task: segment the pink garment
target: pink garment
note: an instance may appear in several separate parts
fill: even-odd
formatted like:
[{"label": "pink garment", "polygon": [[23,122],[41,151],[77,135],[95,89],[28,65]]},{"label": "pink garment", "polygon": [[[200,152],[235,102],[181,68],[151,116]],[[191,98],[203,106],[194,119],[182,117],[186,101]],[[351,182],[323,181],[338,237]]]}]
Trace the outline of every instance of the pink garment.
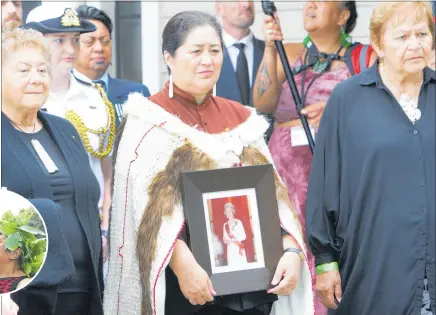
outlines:
[{"label": "pink garment", "polygon": [[[328,72],[324,73],[316,79],[309,89],[309,92],[307,93],[305,105],[313,104],[318,102],[327,101],[333,89],[338,83],[347,79],[351,75],[345,63],[343,63],[340,67]],[[291,92],[288,84],[286,81],[282,87],[277,107],[274,116],[277,122],[282,123],[291,120],[298,119],[299,117],[296,110]],[[309,84],[317,74],[307,70],[304,87],[306,93]],[[302,72],[294,77],[297,88],[302,97],[301,90]],[[302,64],[301,56],[292,67],[295,68]]]},{"label": "pink garment", "polygon": [[[312,155],[309,146],[299,146],[293,147],[291,141],[290,127],[276,127],[273,132],[269,142],[269,148],[278,171],[282,179],[287,186],[290,198],[297,212],[305,235],[305,220],[306,198]],[[310,88],[306,100],[306,106],[318,102],[327,101],[333,89],[338,83],[347,79],[350,75],[346,64],[330,72],[325,73],[317,79]],[[286,81],[282,87],[275,116],[276,121],[280,123],[299,118],[294,103],[292,94]],[[315,296],[315,315],[323,315],[327,314],[327,310],[322,304],[319,299]],[[315,274],[314,257],[309,253],[308,258],[313,280],[313,288],[315,291]],[[316,74],[307,70],[305,82],[305,89]],[[301,87],[302,73],[295,76],[295,81],[299,90]],[[294,67],[301,65],[302,61],[299,57]]]}]

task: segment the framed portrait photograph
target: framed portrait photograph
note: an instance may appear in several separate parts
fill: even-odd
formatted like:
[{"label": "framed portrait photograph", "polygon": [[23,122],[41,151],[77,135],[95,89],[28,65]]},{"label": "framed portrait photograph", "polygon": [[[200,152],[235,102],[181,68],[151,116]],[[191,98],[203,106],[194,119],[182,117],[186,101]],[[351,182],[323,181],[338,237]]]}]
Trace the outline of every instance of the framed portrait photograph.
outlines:
[{"label": "framed portrait photograph", "polygon": [[274,171],[272,165],[254,166],[182,173],[182,191],[184,211],[189,227],[190,248],[197,261],[209,275],[217,295],[224,295],[269,289],[275,270],[283,252],[274,178]]}]

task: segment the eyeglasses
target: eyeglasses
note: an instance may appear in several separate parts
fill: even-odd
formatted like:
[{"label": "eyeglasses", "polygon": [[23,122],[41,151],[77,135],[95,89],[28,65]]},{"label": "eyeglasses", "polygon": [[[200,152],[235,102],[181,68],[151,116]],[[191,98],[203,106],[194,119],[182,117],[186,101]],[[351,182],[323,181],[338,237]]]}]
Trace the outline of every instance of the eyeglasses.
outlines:
[{"label": "eyeglasses", "polygon": [[100,42],[102,46],[106,47],[110,45],[111,41],[111,38],[109,37],[94,38],[90,37],[92,38],[88,38],[82,39],[81,38],[80,43],[87,47],[91,47],[98,41]]}]

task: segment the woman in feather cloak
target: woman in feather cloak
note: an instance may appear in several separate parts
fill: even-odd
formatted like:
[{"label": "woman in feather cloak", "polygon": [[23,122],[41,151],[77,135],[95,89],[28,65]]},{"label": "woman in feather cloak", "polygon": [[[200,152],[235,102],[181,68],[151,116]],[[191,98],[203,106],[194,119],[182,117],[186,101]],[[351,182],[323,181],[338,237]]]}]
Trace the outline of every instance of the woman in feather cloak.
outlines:
[{"label": "woman in feather cloak", "polygon": [[223,58],[221,29],[215,18],[202,12],[186,11],[173,16],[165,27],[162,38],[162,52],[171,77],[161,91],[147,99],[137,94],[131,95],[124,108],[125,117],[117,138],[114,155],[114,175],[113,200],[110,230],[110,248],[109,267],[104,299],[104,310],[106,315],[228,315],[232,314],[267,315],[273,311],[277,315],[293,314],[304,315],[314,315],[310,273],[305,257],[306,251],[300,226],[290,204],[286,189],[276,172],[275,176],[284,250],[269,290],[216,297],[208,275],[197,263],[189,248],[189,230],[184,218],[179,185],[180,174],[188,171],[247,166],[273,163],[262,134],[269,127],[267,122],[253,110],[233,101],[214,96],[214,87],[219,77]]}]

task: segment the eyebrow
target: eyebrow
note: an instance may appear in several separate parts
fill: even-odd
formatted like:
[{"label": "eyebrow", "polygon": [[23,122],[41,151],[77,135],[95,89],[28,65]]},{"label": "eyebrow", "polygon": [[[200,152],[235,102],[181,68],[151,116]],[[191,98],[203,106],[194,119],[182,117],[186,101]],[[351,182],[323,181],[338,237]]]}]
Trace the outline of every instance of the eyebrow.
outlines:
[{"label": "eyebrow", "polygon": [[[33,66],[31,65],[33,64],[29,63],[23,61],[19,61],[21,62],[18,62],[18,64],[23,64],[27,66]],[[40,62],[42,63],[38,63],[37,66],[41,66],[42,65],[46,66],[48,64],[44,62]]]},{"label": "eyebrow", "polygon": [[[209,44],[194,44],[191,46],[201,46],[202,47],[207,45]],[[216,47],[220,47],[220,45],[218,44],[212,44],[209,46]]]}]

